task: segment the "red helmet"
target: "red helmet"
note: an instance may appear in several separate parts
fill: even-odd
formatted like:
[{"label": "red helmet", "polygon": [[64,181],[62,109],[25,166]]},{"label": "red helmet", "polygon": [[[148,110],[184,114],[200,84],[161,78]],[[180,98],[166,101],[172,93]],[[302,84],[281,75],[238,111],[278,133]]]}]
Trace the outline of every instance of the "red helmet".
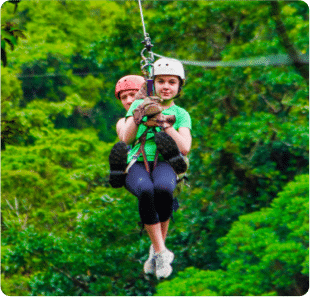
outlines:
[{"label": "red helmet", "polygon": [[140,89],[145,81],[144,77],[136,75],[127,75],[129,76],[122,77],[117,83],[115,89],[115,95],[117,99],[121,99],[119,98],[119,94],[121,91],[134,90],[140,90]]}]

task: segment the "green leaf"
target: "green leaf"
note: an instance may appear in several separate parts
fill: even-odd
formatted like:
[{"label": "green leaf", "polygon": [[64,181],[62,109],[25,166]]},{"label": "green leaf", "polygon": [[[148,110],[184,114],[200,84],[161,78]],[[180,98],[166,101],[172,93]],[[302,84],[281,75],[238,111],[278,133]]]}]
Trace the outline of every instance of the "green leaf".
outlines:
[{"label": "green leaf", "polygon": [[2,29],[1,30],[1,39],[6,41],[6,42],[10,44],[12,50],[15,48],[13,47],[17,45],[17,40],[14,36],[10,34],[6,31]]}]

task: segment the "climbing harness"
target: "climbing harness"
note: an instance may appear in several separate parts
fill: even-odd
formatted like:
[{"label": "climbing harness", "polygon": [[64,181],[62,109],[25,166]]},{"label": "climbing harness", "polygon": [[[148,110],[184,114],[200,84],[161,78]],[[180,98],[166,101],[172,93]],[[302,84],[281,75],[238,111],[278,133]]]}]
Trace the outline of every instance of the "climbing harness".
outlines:
[{"label": "climbing harness", "polygon": [[[128,173],[129,170],[132,165],[137,161],[141,154],[142,154],[145,167],[148,173],[150,173],[150,168],[145,151],[144,147],[146,142],[147,133],[151,130],[153,129],[154,134],[158,133],[157,132],[155,128],[156,127],[152,127],[148,129],[141,135],[141,136],[134,144],[133,146],[140,144],[140,146],[136,154],[135,154],[130,162],[127,167],[125,172]],[[160,151],[156,150],[154,162],[153,169],[156,167],[158,160],[159,152]]]}]

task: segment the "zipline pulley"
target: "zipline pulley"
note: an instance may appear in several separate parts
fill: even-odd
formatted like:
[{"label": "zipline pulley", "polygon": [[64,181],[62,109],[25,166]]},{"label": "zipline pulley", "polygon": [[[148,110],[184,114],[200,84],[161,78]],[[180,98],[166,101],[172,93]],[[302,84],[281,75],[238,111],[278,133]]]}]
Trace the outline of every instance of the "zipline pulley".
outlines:
[{"label": "zipline pulley", "polygon": [[142,42],[145,46],[145,48],[149,51],[151,51],[151,49],[153,46],[151,42],[151,38],[150,38],[148,33],[145,33],[145,38]]},{"label": "zipline pulley", "polygon": [[[141,55],[142,59],[140,65],[141,63],[141,69],[143,74],[146,78],[147,86],[147,94],[148,96],[152,96],[153,94],[153,75],[154,77],[153,68],[154,56],[153,52],[145,47],[141,52]],[[148,56],[149,57],[145,57],[144,54],[147,50]]]},{"label": "zipline pulley", "polygon": [[[153,78],[153,70],[154,55],[152,51],[148,51],[146,47],[141,51],[141,55],[142,59],[140,63],[141,65],[141,69],[144,75],[149,78]],[[146,50],[148,55],[149,56],[145,57],[145,54]]]},{"label": "zipline pulley", "polygon": [[141,54],[142,59],[140,65],[141,63],[141,69],[143,73],[147,78],[152,79],[153,77],[153,69],[154,55],[151,49],[152,49],[153,45],[151,42],[151,38],[150,38],[148,33],[145,33],[145,37],[143,41],[141,42],[144,44],[144,48],[142,49]]}]

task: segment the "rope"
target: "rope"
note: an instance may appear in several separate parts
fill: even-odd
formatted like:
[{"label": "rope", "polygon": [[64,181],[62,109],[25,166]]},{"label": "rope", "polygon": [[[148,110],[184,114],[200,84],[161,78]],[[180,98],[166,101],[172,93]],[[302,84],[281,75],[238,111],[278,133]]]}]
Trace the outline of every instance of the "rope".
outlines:
[{"label": "rope", "polygon": [[[272,55],[261,57],[252,58],[236,60],[232,61],[200,61],[178,60],[183,64],[195,66],[214,68],[215,67],[239,67],[258,66],[281,65],[289,65],[295,62],[286,54],[278,54],[276,55]],[[308,54],[299,55],[299,63],[309,64],[309,58]],[[164,58],[170,58],[164,56],[153,53],[155,57]]]}]

